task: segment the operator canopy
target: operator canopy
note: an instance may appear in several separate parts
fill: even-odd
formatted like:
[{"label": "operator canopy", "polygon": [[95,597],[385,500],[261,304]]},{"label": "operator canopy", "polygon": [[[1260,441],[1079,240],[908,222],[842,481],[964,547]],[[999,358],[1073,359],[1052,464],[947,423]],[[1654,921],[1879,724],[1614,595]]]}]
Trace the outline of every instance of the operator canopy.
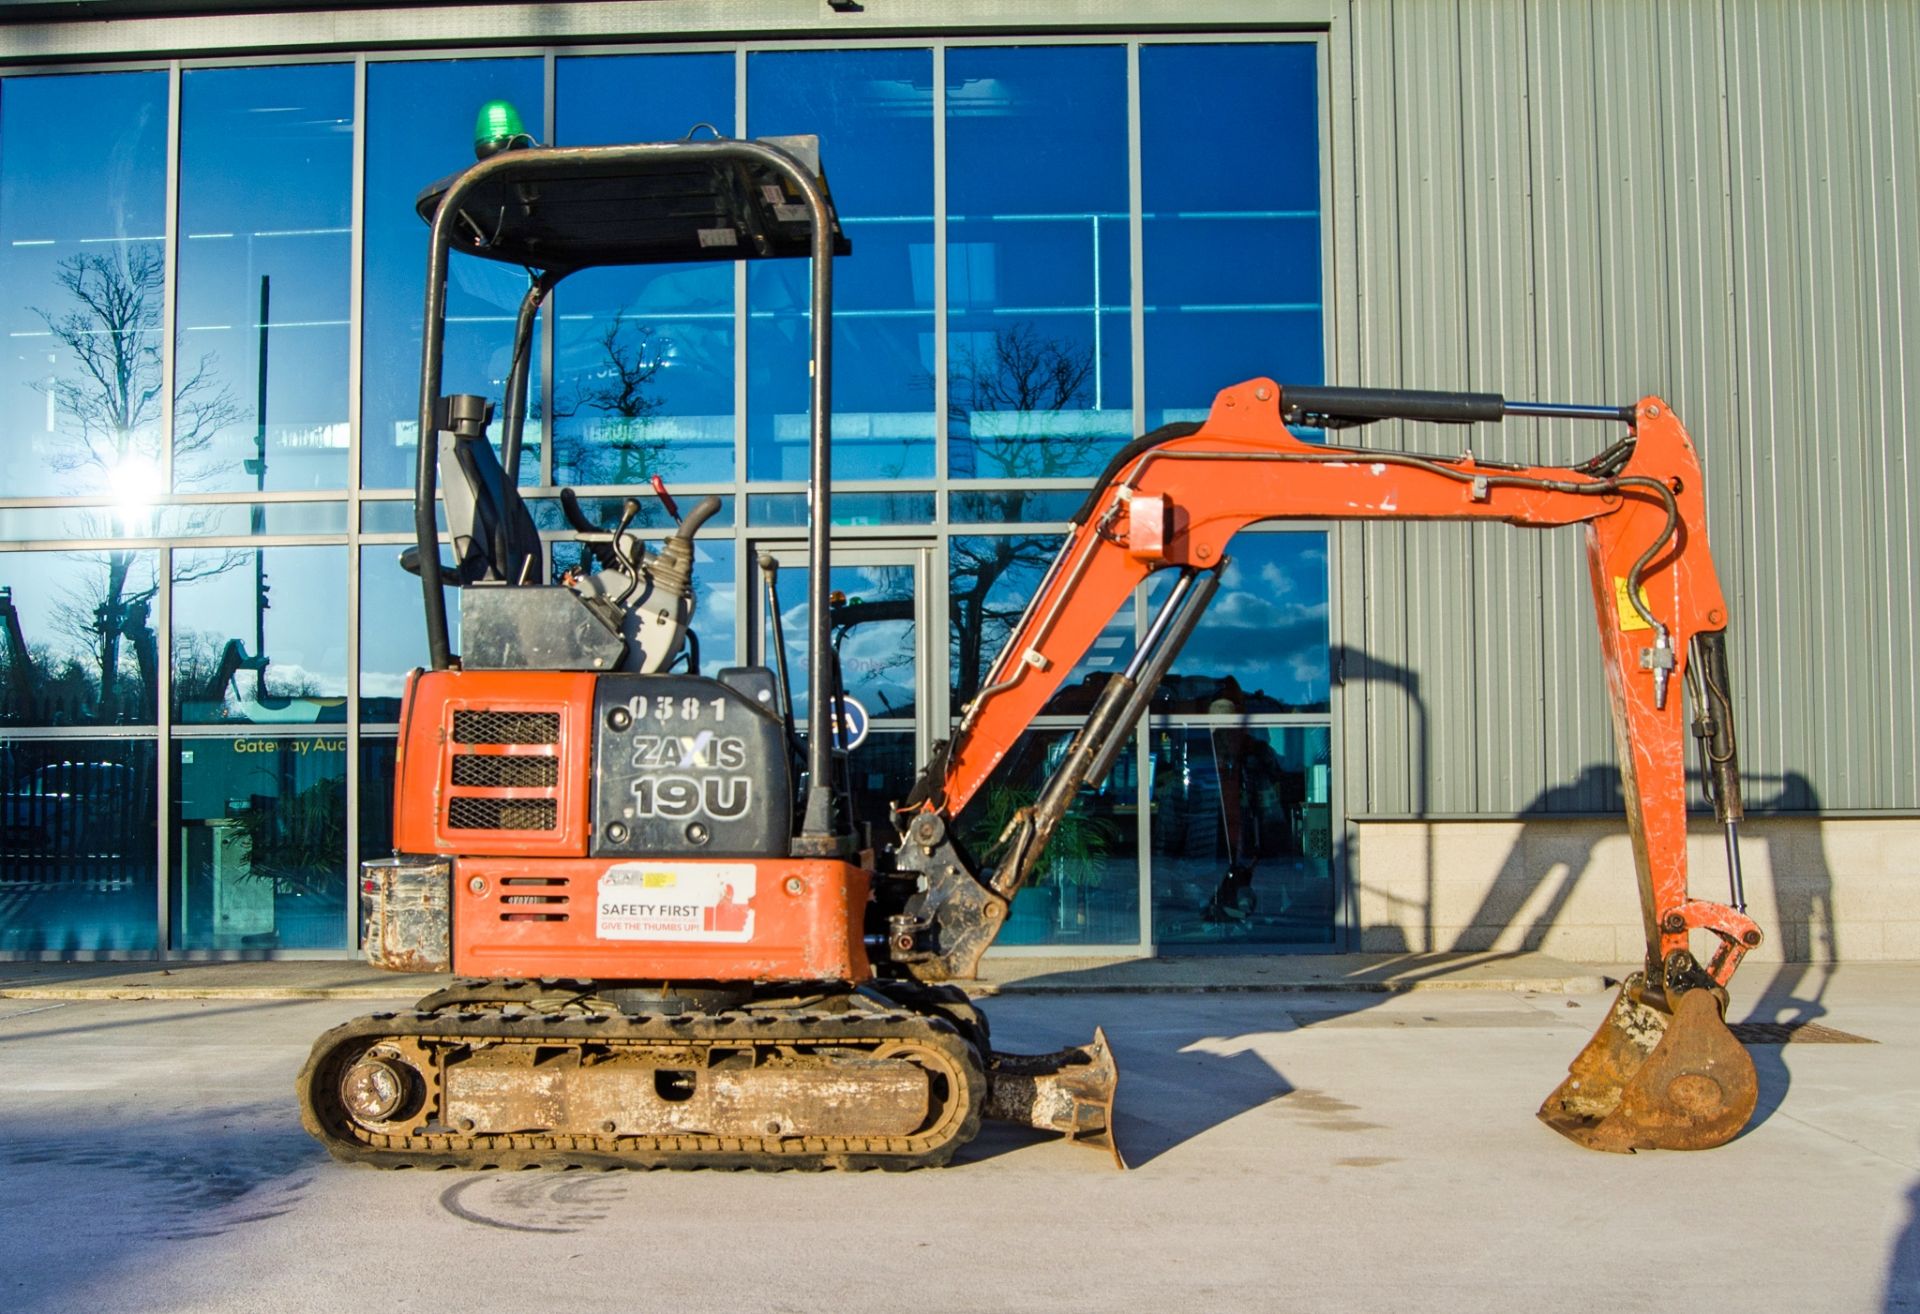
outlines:
[{"label": "operator canopy", "polygon": [[[630,155],[614,168],[592,157],[592,148],[578,148],[579,171],[529,179],[491,178],[468,192],[453,230],[452,248],[469,254],[552,272],[567,272],[598,266],[773,258],[804,258],[810,255],[809,215],[803,198],[771,168],[758,160],[685,158],[669,149],[683,143],[660,143],[662,155],[651,167],[639,168]],[[827,190],[815,134],[753,139],[792,156]],[[432,184],[417,197],[416,211],[431,224],[449,187],[462,175],[455,173]],[[828,196],[836,256],[852,252]],[[547,155],[566,154],[566,148],[546,148]]]}]

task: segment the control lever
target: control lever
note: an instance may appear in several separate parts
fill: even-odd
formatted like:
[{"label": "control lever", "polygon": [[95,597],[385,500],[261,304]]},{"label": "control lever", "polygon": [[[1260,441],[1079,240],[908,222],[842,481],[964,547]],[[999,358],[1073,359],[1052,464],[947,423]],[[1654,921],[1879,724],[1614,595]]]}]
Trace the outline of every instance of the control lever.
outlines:
[{"label": "control lever", "polygon": [[676,502],[667,489],[664,479],[657,473],[650,477],[650,485],[670,517],[678,525],[682,518]]},{"label": "control lever", "polygon": [[583,547],[594,556],[602,568],[615,568],[621,563],[610,542],[599,541],[602,530],[589,519],[581,507],[577,496],[571,487],[562,487],[560,495],[560,501],[563,513],[569,525],[579,534],[593,536],[583,540]]}]

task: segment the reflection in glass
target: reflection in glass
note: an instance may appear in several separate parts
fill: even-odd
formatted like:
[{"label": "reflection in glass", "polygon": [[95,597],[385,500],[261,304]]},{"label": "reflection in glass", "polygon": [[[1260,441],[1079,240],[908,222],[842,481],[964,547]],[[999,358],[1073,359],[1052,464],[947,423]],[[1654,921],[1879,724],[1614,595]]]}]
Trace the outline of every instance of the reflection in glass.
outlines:
[{"label": "reflection in glass", "polygon": [[[361,550],[359,717],[362,723],[395,723],[399,718],[407,673],[416,668],[426,668],[431,660],[426,637],[420,579],[400,566],[401,545],[365,545]],[[445,589],[451,650],[459,652],[462,590]]]},{"label": "reflection in glass", "polygon": [[[1062,545],[1059,534],[953,536],[949,545],[950,663],[953,711],[956,715],[980,687]],[[1087,712],[1108,678],[1123,669],[1135,646],[1133,606],[1121,606],[1042,711],[1048,714]]]},{"label": "reflection in glass", "polygon": [[[173,559],[173,703],[176,719],[186,723],[310,724],[343,722],[346,714],[346,553],[343,546],[177,551]],[[417,602],[404,614],[410,618],[420,611]]]},{"label": "reflection in glass", "polygon": [[[644,485],[652,474],[685,482],[718,482],[734,478],[734,265],[723,262],[593,270],[570,277],[555,293],[554,481],[579,485]],[[734,59],[718,53],[571,58],[556,61],[557,141],[570,146],[682,139],[702,121],[724,136],[733,131]]]},{"label": "reflection in glass", "polygon": [[[423,295],[428,228],[414,210],[415,199],[427,186],[473,163],[473,126],[479,106],[494,98],[515,103],[530,134],[544,140],[542,60],[536,59],[370,62],[367,71],[363,340],[362,475],[366,487],[410,487],[414,482],[418,425]],[[500,403],[510,362],[514,323],[529,280],[523,271],[491,261],[455,256],[449,266],[443,392],[483,394]],[[538,480],[543,422],[537,411],[528,420],[523,442],[522,483]],[[541,395],[537,353],[530,382],[531,396]]]},{"label": "reflection in glass", "polygon": [[[861,704],[875,721],[913,718],[917,713],[918,665],[916,629],[917,570],[909,564],[853,565],[835,563],[829,575],[829,591],[842,599],[830,607],[830,638],[838,658],[845,694]],[[780,572],[781,628],[789,658],[795,719],[804,723],[809,707],[810,612],[804,569],[793,565]],[[762,635],[763,665],[775,666],[773,629],[769,620]],[[756,572],[755,588],[761,588]]]},{"label": "reflection in glass", "polygon": [[848,769],[854,821],[870,825],[877,837],[885,838],[894,834],[892,808],[907,796],[918,773],[915,733],[911,728],[875,727],[865,740],[849,754]]},{"label": "reflection in glass", "polygon": [[182,76],[179,287],[180,350],[175,369],[173,453],[175,489],[187,492],[335,488],[346,486],[354,71],[350,64],[188,70]]},{"label": "reflection in glass", "polygon": [[0,553],[0,725],[43,726],[153,723],[157,718],[156,557],[150,550],[61,553]]},{"label": "reflection in glass", "polygon": [[8,78],[0,92],[0,322],[6,346],[0,354],[0,460],[7,496],[98,496],[133,509],[160,495],[166,205],[167,75],[165,71]]},{"label": "reflection in glass", "polygon": [[152,740],[102,739],[0,741],[0,952],[153,951],[156,947],[157,869],[156,771],[158,746]]},{"label": "reflection in glass", "polygon": [[[1155,712],[1221,713],[1322,712],[1329,710],[1329,626],[1326,533],[1317,532],[1243,533],[1231,541],[1222,586],[1157,691],[1152,705]],[[1165,597],[1173,573],[1163,571],[1148,582],[1149,609]]]},{"label": "reflection in glass", "polygon": [[1133,436],[1130,310],[1130,238],[1126,133],[1115,130],[1126,118],[1126,61],[1123,47],[951,48],[946,61],[949,348],[948,434],[953,477],[1053,477],[1096,473],[1113,450]]},{"label": "reflection in glass", "polygon": [[[749,135],[817,134],[843,227],[857,254],[835,266],[834,308],[833,462],[836,479],[927,478],[934,470],[932,179],[932,55],[925,49],[759,51],[748,55]],[[808,265],[804,260],[754,262],[749,269],[748,477],[797,481],[806,478],[809,386]]]},{"label": "reflection in glass", "polygon": [[[1139,940],[1137,754],[1131,743],[1121,751],[1105,781],[1095,788],[1081,790],[1055,831],[1027,885],[1017,894],[999,944],[1124,944]],[[993,846],[1017,811],[1036,800],[1043,783],[1065,757],[1073,731],[1042,729],[1022,735],[989,784],[968,805],[957,822],[962,842],[978,861],[990,867],[996,859]]]},{"label": "reflection in glass", "polygon": [[192,949],[344,948],[346,893],[346,744],[344,734],[287,738],[195,738],[174,741],[171,914],[174,947]]},{"label": "reflection in glass", "polygon": [[[722,667],[735,665],[737,638],[736,591],[733,573],[734,545],[730,540],[696,538],[694,545],[693,593],[695,608],[691,631],[697,647],[698,670],[709,676]],[[600,567],[577,541],[557,541],[552,544],[551,581],[557,583],[565,572],[584,569],[590,574]],[[683,662],[675,669],[686,669]]]},{"label": "reflection in glass", "polygon": [[1156,728],[1151,732],[1153,936],[1157,944],[1328,944],[1333,936],[1329,731],[1324,726],[1258,727],[1237,723],[1185,728]]},{"label": "reflection in glass", "polygon": [[1309,42],[1266,44],[1146,45],[1140,51],[1140,85],[1144,260],[1146,427],[1202,419],[1219,388],[1264,375],[1286,383],[1317,384],[1323,378],[1317,48]]},{"label": "reflection in glass", "polygon": [[[902,525],[924,528],[931,526],[934,519],[934,498],[930,492],[903,490],[899,492],[834,492],[831,503],[833,524],[837,526]],[[804,526],[810,522],[806,495],[798,493],[753,494],[748,497],[749,522],[757,527]]]},{"label": "reflection in glass", "polygon": [[1087,498],[1084,491],[1043,489],[1013,489],[1009,490],[972,490],[953,492],[949,499],[949,519],[954,523],[989,524],[1066,522]]}]

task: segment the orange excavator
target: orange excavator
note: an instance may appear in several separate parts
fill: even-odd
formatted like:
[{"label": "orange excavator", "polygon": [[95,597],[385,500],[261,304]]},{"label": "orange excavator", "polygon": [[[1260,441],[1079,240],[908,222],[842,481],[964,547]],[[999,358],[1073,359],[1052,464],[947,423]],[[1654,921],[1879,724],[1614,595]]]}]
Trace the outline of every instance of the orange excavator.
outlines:
[{"label": "orange excavator", "polygon": [[[1762,934],[1743,911],[1734,830],[1742,815],[1725,642],[1729,615],[1708,554],[1700,463],[1682,424],[1658,397],[1619,407],[1519,403],[1498,396],[1242,383],[1220,393],[1204,423],[1168,425],[1124,447],[1097,480],[988,678],[889,818],[858,818],[834,713],[841,697],[830,644],[832,273],[842,236],[811,137],[502,150],[423,194],[418,209],[431,224],[415,513],[431,667],[410,677],[401,718],[393,856],[362,865],[361,900],[369,960],[391,970],[452,970],[456,980],[406,1011],[354,1019],[320,1037],[297,1082],[304,1124],[337,1158],[386,1166],[911,1167],[944,1163],[992,1116],[1111,1149],[1117,1072],[1105,1038],[1045,1056],[996,1052],[985,1016],[954,982],[970,979],[1079,789],[1101,782],[1219,586],[1236,532],[1274,518],[1477,521],[1584,530],[1645,921],[1646,957],[1540,1117],[1593,1149],[1706,1148],[1734,1137],[1756,1106],[1754,1066],[1723,1020],[1729,979]],[[590,560],[549,584],[537,532],[517,489],[533,322],[559,280],[597,264],[810,257],[812,262],[807,705],[796,717],[771,564],[764,561],[776,664],[702,671],[692,631],[691,545],[718,500],[693,507],[664,541],[631,534],[635,499],[611,528],[596,527],[569,492],[561,500]],[[1173,582],[1127,668],[1107,681],[1049,780],[984,852],[969,852],[954,824],[1111,618],[1158,571]],[[1625,430],[1579,466],[1538,467],[1301,441],[1292,432],[1398,419],[1465,425],[1516,416],[1575,417]],[[449,256],[455,252],[528,267],[496,454],[486,399],[441,393]],[[1685,739],[1692,730],[1728,841],[1730,905],[1688,894]],[[461,589],[461,653],[451,650],[444,589]],[[434,504],[443,490],[454,560],[443,562]]]}]

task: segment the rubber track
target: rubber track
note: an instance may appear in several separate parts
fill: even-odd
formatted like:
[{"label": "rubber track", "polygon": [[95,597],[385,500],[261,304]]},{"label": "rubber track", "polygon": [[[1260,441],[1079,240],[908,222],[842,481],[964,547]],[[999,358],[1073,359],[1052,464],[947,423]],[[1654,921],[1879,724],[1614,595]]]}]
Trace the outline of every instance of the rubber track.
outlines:
[{"label": "rubber track", "polygon": [[[389,1168],[420,1167],[469,1169],[568,1168],[710,1168],[736,1170],[908,1169],[943,1165],[978,1132],[987,1082],[981,1054],[948,1018],[911,1012],[821,1014],[779,1011],[662,1016],[594,1015],[574,1018],[453,1010],[369,1015],[334,1028],[318,1039],[296,1082],[303,1125],[339,1160]],[[354,1121],[338,1101],[339,1073],[365,1050],[383,1041],[410,1040],[453,1046],[480,1041],[509,1041],[546,1046],[674,1046],[707,1041],[732,1047],[846,1044],[864,1051],[875,1044],[912,1043],[943,1056],[962,1083],[930,1130],[907,1137],[726,1137],[706,1135],[617,1136],[583,1133],[528,1133],[465,1135],[430,1122],[410,1134],[379,1134]]]}]

